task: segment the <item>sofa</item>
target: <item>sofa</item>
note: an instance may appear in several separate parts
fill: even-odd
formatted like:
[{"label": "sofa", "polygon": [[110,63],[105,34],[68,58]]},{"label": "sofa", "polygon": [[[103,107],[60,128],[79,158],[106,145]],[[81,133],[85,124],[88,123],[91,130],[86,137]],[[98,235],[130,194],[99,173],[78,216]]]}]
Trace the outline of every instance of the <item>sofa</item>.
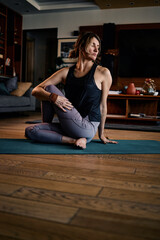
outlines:
[{"label": "sofa", "polygon": [[32,86],[31,88],[32,83],[28,82],[19,82],[17,81],[17,77],[13,77],[15,78],[0,79],[0,113],[9,112],[15,112],[34,111],[35,109],[35,105],[36,101],[35,97],[33,97],[31,93],[32,91]]}]

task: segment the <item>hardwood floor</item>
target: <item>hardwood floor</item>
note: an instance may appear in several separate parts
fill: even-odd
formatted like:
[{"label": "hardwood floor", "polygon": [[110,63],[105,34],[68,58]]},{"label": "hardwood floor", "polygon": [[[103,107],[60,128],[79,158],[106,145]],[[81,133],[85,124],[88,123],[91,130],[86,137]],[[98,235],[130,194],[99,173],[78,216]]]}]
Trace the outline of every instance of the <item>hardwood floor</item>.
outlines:
[{"label": "hardwood floor", "polygon": [[[0,154],[0,240],[109,240],[141,240],[145,239],[160,240],[160,154],[96,155],[10,155]],[[39,113],[26,115],[15,115],[11,117],[4,117],[0,119],[0,138],[24,138],[24,130],[28,125],[24,121],[41,119]],[[106,130],[106,134],[113,139],[148,139],[160,141],[160,134],[156,132],[126,131],[122,130],[110,130]]]}]

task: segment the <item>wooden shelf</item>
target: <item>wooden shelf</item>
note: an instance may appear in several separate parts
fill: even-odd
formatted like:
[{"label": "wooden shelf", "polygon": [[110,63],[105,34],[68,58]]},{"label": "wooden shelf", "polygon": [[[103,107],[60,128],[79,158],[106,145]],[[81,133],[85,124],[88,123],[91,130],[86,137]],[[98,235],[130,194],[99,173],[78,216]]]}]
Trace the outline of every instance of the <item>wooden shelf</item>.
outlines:
[{"label": "wooden shelf", "polygon": [[[146,95],[131,95],[121,94],[117,94],[115,95],[110,95],[108,96],[107,105],[108,113],[107,118],[110,119],[123,119],[131,121],[131,120],[138,121],[160,121],[160,117],[159,119],[157,116],[158,101],[160,100],[160,96]],[[141,114],[139,113],[144,114],[144,117],[130,117],[130,114]]]},{"label": "wooden shelf", "polygon": [[147,117],[133,118],[129,117],[128,119],[127,117],[127,120],[131,120],[134,121],[132,120],[141,121],[160,121],[160,119],[156,118],[157,117],[153,118]]},{"label": "wooden shelf", "polygon": [[[0,60],[0,75],[3,75],[12,77],[13,76],[13,72],[14,68],[17,76],[18,76],[18,80],[21,80],[21,72],[22,52],[22,16],[8,8],[2,4],[0,4],[0,33],[4,33],[0,37],[0,44],[1,42],[0,50],[0,54],[4,56]],[[6,59],[9,58],[10,60],[10,66],[6,66]]]}]

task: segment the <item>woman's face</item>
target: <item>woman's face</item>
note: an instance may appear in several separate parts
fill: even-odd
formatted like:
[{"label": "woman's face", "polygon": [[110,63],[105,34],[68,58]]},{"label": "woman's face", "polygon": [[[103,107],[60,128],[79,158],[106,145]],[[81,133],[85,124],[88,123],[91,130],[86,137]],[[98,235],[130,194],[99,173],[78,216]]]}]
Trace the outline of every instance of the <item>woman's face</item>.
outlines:
[{"label": "woman's face", "polygon": [[93,37],[90,41],[88,45],[86,47],[84,53],[84,57],[88,59],[88,60],[92,60],[95,61],[97,57],[97,56],[99,53],[100,44],[98,40],[94,37]]}]

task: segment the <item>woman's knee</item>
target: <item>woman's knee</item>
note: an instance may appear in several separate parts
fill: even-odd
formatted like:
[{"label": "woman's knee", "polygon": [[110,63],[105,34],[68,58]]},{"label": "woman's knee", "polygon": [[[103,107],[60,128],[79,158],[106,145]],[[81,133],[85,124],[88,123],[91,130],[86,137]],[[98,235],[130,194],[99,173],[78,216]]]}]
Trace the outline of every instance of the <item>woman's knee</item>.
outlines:
[{"label": "woman's knee", "polygon": [[36,125],[34,126],[30,126],[25,129],[25,136],[30,139],[32,139],[34,135],[35,137],[38,131],[38,127]]}]

